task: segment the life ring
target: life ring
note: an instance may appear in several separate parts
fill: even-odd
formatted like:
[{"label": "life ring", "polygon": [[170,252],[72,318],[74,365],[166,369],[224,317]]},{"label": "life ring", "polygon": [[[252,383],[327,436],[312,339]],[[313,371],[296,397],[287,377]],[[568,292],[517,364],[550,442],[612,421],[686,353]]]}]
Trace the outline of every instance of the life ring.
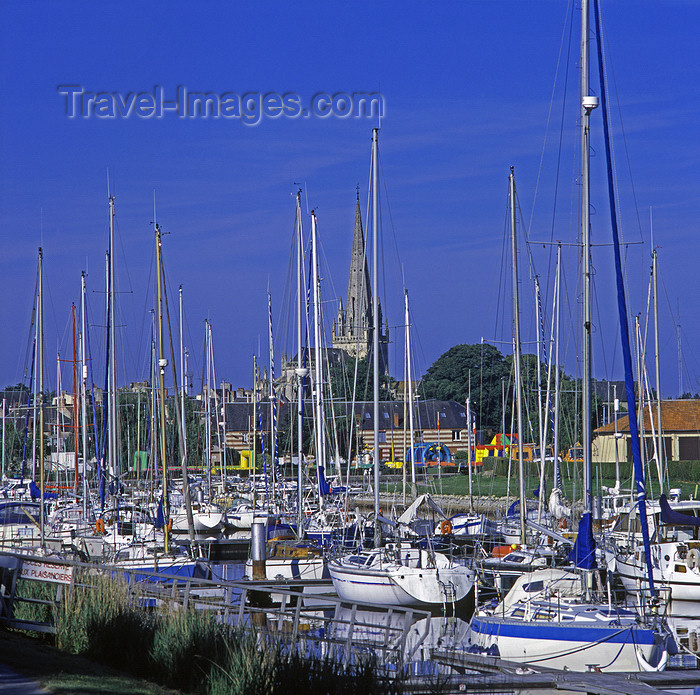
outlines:
[{"label": "life ring", "polygon": [[169,533],[172,532],[173,524],[173,519],[171,518],[168,520],[167,529]]},{"label": "life ring", "polygon": [[444,519],[440,524],[440,531],[442,535],[451,535],[453,528],[452,522],[448,519]]},{"label": "life ring", "polygon": [[697,548],[693,548],[688,551],[686,558],[686,564],[688,569],[692,570],[696,569],[700,569],[700,552]]},{"label": "life ring", "polygon": [[106,532],[104,519],[100,518],[99,517],[96,521],[95,526],[95,530],[96,534],[103,534]]}]

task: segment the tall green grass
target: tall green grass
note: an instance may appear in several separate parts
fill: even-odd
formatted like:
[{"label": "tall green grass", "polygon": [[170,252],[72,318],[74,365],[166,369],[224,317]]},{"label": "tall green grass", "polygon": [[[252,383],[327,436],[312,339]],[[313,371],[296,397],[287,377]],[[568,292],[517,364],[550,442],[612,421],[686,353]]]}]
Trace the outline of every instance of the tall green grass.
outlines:
[{"label": "tall green grass", "polygon": [[374,662],[368,661],[348,667],[329,659],[309,660],[258,633],[242,630],[222,624],[210,612],[167,608],[143,609],[125,584],[108,577],[91,577],[92,589],[77,585],[55,611],[56,641],[58,647],[143,678],[196,695],[271,695],[295,693],[353,695],[395,693],[401,684],[381,678]]}]

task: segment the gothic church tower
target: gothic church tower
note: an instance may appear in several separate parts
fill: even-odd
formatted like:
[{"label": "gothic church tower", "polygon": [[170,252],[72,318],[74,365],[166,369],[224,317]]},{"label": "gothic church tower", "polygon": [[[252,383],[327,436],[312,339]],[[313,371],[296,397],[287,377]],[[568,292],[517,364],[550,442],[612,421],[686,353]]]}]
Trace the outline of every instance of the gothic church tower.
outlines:
[{"label": "gothic church tower", "polygon": [[[333,325],[332,344],[334,348],[341,349],[349,355],[360,359],[371,356],[373,340],[372,290],[370,283],[358,189],[346,306],[340,300],[338,315]],[[380,373],[388,375],[388,325],[382,326],[381,304],[379,302],[379,359]]]}]

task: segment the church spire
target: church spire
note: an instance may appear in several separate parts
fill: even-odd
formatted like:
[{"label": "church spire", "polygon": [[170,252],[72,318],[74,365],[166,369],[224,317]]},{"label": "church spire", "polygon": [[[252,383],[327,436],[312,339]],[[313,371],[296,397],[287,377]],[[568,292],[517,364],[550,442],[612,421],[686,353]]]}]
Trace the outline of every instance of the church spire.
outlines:
[{"label": "church spire", "polygon": [[367,259],[366,255],[358,188],[357,193],[355,220],[346,306],[346,330],[356,337],[360,331],[372,326],[372,300]]},{"label": "church spire", "polygon": [[[359,198],[359,185],[357,191],[355,219],[346,305],[343,310],[342,300],[339,304],[338,318],[333,330],[333,347],[341,350],[353,357],[363,359],[371,355],[372,345],[373,318],[372,311],[372,295]],[[379,317],[380,368],[382,373],[388,373],[388,326],[382,332],[382,317],[381,304],[379,304]]]}]

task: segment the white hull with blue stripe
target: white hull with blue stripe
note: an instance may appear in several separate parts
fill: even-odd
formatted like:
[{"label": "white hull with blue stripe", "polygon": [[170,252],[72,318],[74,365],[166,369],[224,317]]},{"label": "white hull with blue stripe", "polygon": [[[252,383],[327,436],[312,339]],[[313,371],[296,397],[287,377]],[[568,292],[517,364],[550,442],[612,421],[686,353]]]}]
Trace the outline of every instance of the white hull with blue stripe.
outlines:
[{"label": "white hull with blue stripe", "polygon": [[471,651],[488,653],[506,660],[539,666],[576,671],[594,670],[624,672],[657,671],[665,668],[673,640],[661,621],[657,624],[644,624],[636,612],[605,603],[588,603],[573,595],[580,588],[576,575],[560,570],[551,570],[522,576],[503,602],[491,612],[481,612],[472,618],[469,641]]}]

